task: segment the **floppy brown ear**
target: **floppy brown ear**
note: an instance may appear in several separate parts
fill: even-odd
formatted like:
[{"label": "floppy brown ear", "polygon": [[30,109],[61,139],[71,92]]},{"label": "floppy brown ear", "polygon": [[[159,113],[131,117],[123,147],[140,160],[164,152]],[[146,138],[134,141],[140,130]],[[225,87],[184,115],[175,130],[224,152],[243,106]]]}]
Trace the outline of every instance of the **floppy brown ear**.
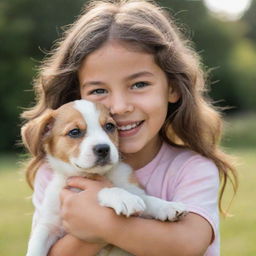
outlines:
[{"label": "floppy brown ear", "polygon": [[43,114],[36,118],[30,121],[21,128],[21,134],[23,143],[32,155],[36,156],[43,152],[43,139],[50,133],[51,125],[53,122],[53,111],[55,110],[49,109],[48,109],[43,112]]}]

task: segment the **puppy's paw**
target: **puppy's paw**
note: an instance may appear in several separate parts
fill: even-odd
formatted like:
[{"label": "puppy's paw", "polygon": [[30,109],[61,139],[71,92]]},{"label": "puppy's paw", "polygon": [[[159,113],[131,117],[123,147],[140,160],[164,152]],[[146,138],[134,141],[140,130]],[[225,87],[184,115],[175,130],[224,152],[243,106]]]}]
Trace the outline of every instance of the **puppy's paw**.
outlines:
[{"label": "puppy's paw", "polygon": [[187,212],[184,204],[175,202],[171,202],[163,201],[159,207],[157,212],[155,212],[155,216],[154,217],[162,221],[167,221],[165,220],[172,221],[177,221],[186,215],[187,215],[188,212]]},{"label": "puppy's paw", "polygon": [[129,216],[142,213],[145,209],[145,204],[143,200],[139,197],[124,190],[123,189],[114,187],[115,188],[105,188],[100,191],[98,195],[98,199],[101,206],[109,207],[115,210],[116,214],[120,215],[121,214],[126,216],[129,217]]}]

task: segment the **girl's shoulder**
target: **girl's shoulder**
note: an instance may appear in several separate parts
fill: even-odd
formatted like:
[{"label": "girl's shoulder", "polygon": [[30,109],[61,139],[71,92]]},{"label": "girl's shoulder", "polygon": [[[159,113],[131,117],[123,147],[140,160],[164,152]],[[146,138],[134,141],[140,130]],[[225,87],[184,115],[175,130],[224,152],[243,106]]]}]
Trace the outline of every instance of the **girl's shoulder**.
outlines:
[{"label": "girl's shoulder", "polygon": [[198,170],[200,166],[204,167],[208,167],[211,169],[217,169],[215,163],[210,159],[203,156],[198,153],[188,149],[179,147],[175,147],[168,144],[164,142],[160,150],[153,160],[142,168],[136,171],[138,173],[147,173],[147,175],[151,174],[156,171],[164,172],[173,170],[177,175],[183,170],[185,170],[188,168],[196,167]]},{"label": "girl's shoulder", "polygon": [[215,184],[215,188],[219,186],[219,171],[216,165],[213,160],[201,155],[198,153],[188,149],[181,148],[177,148],[167,144],[165,146],[164,161],[158,165],[162,166],[162,170],[165,169],[165,179],[170,181],[172,183],[177,185],[181,183],[186,183],[186,181],[191,182],[200,183],[201,180],[207,183]]},{"label": "girl's shoulder", "polygon": [[200,174],[200,169],[204,169],[206,173],[207,170],[217,172],[218,174],[218,169],[216,165],[213,160],[206,157],[196,152],[189,149],[183,148],[179,148],[171,146],[165,143],[163,147],[164,147],[163,158],[164,161],[162,163],[167,165],[169,170],[170,169],[174,169],[177,171],[179,170],[180,172],[185,171],[185,173],[189,169],[197,169]]},{"label": "girl's shoulder", "polygon": [[136,171],[136,175],[139,180],[141,184],[147,191],[149,193],[163,198],[163,191],[173,192],[170,194],[173,194],[175,189],[182,184],[189,184],[193,183],[202,184],[202,181],[209,184],[211,187],[214,183],[214,187],[218,187],[219,183],[219,176],[218,169],[213,161],[191,150],[171,146],[166,143],[164,143],[156,157],[148,164],[142,168]]}]

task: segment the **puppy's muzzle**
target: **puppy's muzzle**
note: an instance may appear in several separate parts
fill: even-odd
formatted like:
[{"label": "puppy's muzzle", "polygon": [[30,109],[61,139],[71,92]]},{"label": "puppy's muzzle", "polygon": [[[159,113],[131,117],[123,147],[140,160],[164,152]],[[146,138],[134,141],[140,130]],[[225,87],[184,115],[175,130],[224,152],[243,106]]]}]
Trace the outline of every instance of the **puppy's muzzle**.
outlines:
[{"label": "puppy's muzzle", "polygon": [[93,147],[93,151],[96,157],[96,164],[102,166],[108,164],[110,161],[110,146],[107,144],[98,144]]}]

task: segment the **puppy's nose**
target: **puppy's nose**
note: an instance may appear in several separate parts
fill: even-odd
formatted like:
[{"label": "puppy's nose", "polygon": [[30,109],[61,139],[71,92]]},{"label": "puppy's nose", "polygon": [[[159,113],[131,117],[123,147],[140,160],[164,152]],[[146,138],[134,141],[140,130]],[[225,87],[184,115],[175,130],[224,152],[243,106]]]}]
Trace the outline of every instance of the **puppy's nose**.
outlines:
[{"label": "puppy's nose", "polygon": [[110,146],[107,144],[99,144],[95,146],[94,145],[93,150],[95,155],[101,159],[103,159],[109,156],[110,150]]}]

